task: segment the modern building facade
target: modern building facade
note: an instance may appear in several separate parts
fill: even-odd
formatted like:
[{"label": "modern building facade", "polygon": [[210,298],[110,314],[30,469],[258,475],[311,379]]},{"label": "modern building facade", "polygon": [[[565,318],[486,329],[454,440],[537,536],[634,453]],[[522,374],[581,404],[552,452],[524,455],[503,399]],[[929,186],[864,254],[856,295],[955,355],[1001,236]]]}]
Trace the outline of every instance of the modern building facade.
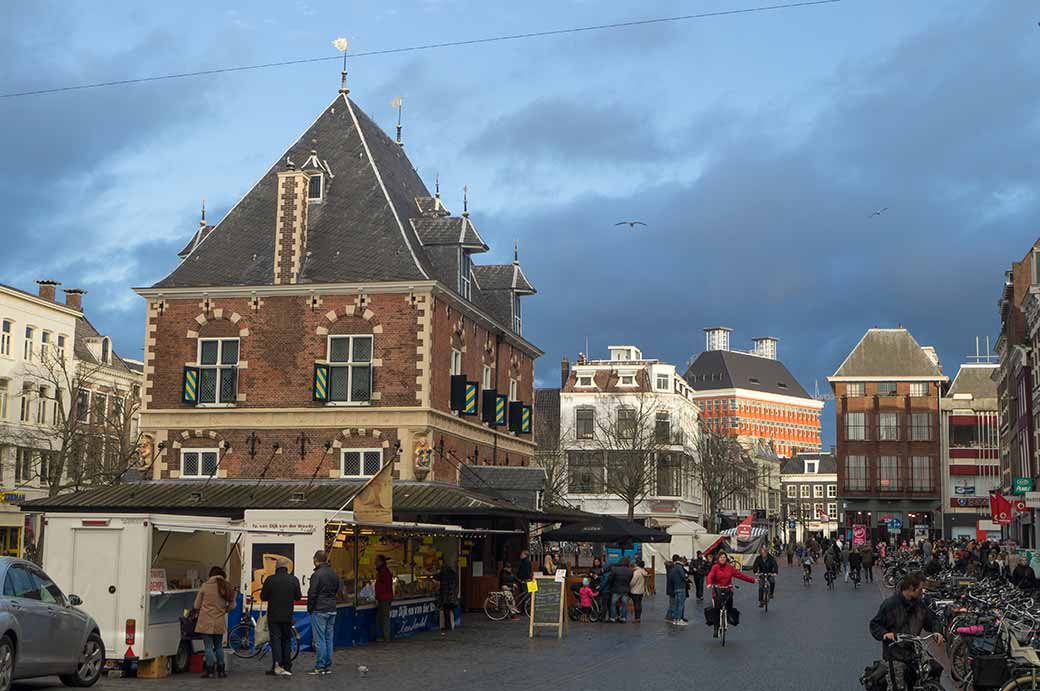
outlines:
[{"label": "modern building facade", "polygon": [[947,539],[963,537],[974,539],[979,532],[989,532],[992,528],[988,497],[990,492],[1001,487],[997,393],[993,376],[998,368],[996,364],[970,363],[961,366],[949,389],[941,399],[941,439],[944,500],[943,535]]},{"label": "modern building facade", "polygon": [[528,466],[535,448],[531,433],[535,359],[542,353],[524,337],[521,303],[535,291],[522,270],[515,248],[513,263],[479,265],[473,258],[489,249],[467,212],[454,216],[420,179],[400,143],[390,138],[349,98],[346,86],[215,227],[201,224],[180,255],[182,261],[166,278],[137,292],[147,299],[143,430],[166,449],[154,467],[152,479],[284,478],[365,479],[390,462],[398,479],[459,483],[462,464]]},{"label": "modern building facade", "polygon": [[[572,365],[564,361],[558,398],[540,389],[538,400],[548,406],[559,400],[559,447],[566,464],[565,503],[588,512],[626,517],[629,506],[617,489],[634,485],[644,494],[634,508],[634,518],[651,524],[665,526],[683,520],[701,521],[703,508],[700,489],[689,472],[687,456],[696,449],[700,431],[699,411],[692,388],[676,373],[675,365],[644,357],[638,347],[612,345],[608,359],[586,359],[583,355]],[[627,448],[633,441],[643,439],[649,447],[640,452]],[[552,410],[536,410],[536,417],[554,418]],[[632,471],[633,456],[641,465],[638,475]]]},{"label": "modern building facade", "polygon": [[726,327],[705,328],[705,348],[688,367],[684,377],[693,389],[706,426],[718,432],[735,436],[748,448],[762,442],[771,444],[778,456],[787,457],[800,451],[820,451],[820,416],[824,403],[811,397],[777,357],[777,339],[770,337],[755,338],[753,350],[744,353],[730,348],[730,329]]},{"label": "modern building facade", "polygon": [[934,349],[921,346],[905,328],[870,328],[829,379],[835,395],[837,438],[836,454],[839,491],[843,507],[838,520],[843,527],[868,526],[873,540],[910,539],[922,532],[940,536],[943,497],[940,462],[940,403],[947,380]]},{"label": "modern building facade", "polygon": [[781,502],[786,540],[790,542],[803,543],[811,537],[818,539],[836,537],[839,526],[837,464],[833,455],[826,453],[800,453],[784,461],[781,473]]}]

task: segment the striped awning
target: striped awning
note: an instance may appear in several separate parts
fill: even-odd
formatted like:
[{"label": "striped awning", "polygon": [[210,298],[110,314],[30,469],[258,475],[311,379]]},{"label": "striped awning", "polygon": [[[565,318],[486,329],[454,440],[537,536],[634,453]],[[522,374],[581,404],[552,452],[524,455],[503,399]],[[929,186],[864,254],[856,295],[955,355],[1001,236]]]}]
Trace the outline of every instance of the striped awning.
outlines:
[{"label": "striped awning", "polygon": [[[751,537],[760,537],[768,535],[768,530],[760,527],[752,527],[751,532]],[[738,528],[731,528],[721,531],[720,535],[727,536],[736,536]]]}]

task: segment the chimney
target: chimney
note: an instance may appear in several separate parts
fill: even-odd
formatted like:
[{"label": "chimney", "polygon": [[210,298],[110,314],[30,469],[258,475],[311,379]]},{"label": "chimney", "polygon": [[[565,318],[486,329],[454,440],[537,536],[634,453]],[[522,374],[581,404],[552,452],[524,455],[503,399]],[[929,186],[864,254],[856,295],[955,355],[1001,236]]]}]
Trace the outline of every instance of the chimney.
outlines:
[{"label": "chimney", "polygon": [[277,173],[277,198],[275,226],[274,284],[293,284],[297,282],[306,247],[308,218],[308,192],[309,176],[304,171],[298,170],[292,162],[286,159],[287,170]]},{"label": "chimney", "polygon": [[82,296],[86,294],[87,291],[80,289],[75,288],[71,289],[63,289],[65,296],[65,304],[70,308],[82,312]]},{"label": "chimney", "polygon": [[56,300],[56,289],[60,284],[59,282],[48,279],[36,280],[39,287],[38,296],[42,299],[54,303]]},{"label": "chimney", "polygon": [[730,351],[730,335],[732,328],[721,326],[719,327],[709,327],[704,329],[706,338],[705,351]]},{"label": "chimney", "polygon": [[757,337],[752,339],[754,346],[754,353],[761,357],[773,360],[777,360],[777,347],[778,339],[766,336],[767,337]]},{"label": "chimney", "polygon": [[941,366],[939,358],[935,348],[932,346],[923,346],[922,349],[934,365],[941,370]]},{"label": "chimney", "polygon": [[561,388],[565,387],[570,375],[570,364],[567,357],[563,356],[561,363]]}]

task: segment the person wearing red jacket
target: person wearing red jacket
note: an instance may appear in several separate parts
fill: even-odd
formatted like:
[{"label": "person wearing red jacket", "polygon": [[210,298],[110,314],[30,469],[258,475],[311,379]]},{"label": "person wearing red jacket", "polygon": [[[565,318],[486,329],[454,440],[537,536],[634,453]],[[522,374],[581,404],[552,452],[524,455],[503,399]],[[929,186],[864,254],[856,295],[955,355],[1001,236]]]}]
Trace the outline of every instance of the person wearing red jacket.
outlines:
[{"label": "person wearing red jacket", "polygon": [[375,594],[377,602],[377,636],[381,637],[385,643],[390,641],[390,608],[393,597],[393,578],[387,563],[387,558],[380,554],[377,558],[377,573],[375,587]]},{"label": "person wearing red jacket", "polygon": [[[717,562],[711,567],[706,580],[707,586],[712,588],[713,596],[713,605],[718,611],[723,605],[727,609],[732,609],[732,579],[736,578],[751,583],[756,583],[755,579],[745,574],[731,563],[727,554],[723,552],[718,555]],[[718,628],[716,624],[713,636],[718,638]]]}]

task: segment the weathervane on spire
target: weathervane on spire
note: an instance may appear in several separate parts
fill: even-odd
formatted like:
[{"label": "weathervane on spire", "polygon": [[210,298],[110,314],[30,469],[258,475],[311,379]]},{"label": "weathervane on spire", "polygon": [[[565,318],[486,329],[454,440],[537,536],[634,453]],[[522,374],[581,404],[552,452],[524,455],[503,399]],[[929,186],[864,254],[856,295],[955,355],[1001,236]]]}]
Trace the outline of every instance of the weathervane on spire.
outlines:
[{"label": "weathervane on spire", "polygon": [[341,82],[340,93],[348,94],[350,90],[346,88],[347,70],[347,57],[348,39],[341,37],[332,41],[332,45],[343,54],[343,65],[341,75]]},{"label": "weathervane on spire", "polygon": [[397,96],[391,102],[391,107],[396,108],[398,112],[398,117],[396,129],[397,133],[397,144],[403,146],[401,137],[402,127],[402,123],[403,97]]},{"label": "weathervane on spire", "polygon": [[463,217],[467,218],[469,217],[468,206],[468,185],[464,185],[463,190],[464,194],[464,198],[463,202],[464,204]]},{"label": "weathervane on spire", "polygon": [[518,258],[518,240],[514,240],[514,264],[518,264],[519,263]]},{"label": "weathervane on spire", "polygon": [[436,199],[440,200],[439,172],[437,172],[435,176],[435,195]]},{"label": "weathervane on spire", "polygon": [[202,198],[201,202],[201,218],[199,223],[200,227],[205,227],[206,223],[205,216],[205,198]]}]

